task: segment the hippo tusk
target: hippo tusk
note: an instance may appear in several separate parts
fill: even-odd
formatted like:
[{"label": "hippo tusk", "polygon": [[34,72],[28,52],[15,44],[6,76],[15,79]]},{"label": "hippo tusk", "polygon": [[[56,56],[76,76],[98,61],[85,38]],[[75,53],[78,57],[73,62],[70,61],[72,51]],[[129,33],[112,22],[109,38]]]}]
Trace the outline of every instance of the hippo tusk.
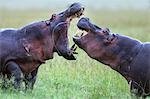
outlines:
[{"label": "hippo tusk", "polygon": [[[77,47],[75,43],[71,46],[70,50],[71,50],[73,54],[77,54],[79,53],[75,52],[77,49]],[[79,38],[83,36],[84,34],[84,32],[82,32],[79,36],[80,31],[78,29],[74,37],[78,37]]]},{"label": "hippo tusk", "polygon": [[77,46],[73,49],[74,52],[75,50],[76,52]]},{"label": "hippo tusk", "polygon": [[83,34],[79,35],[82,37],[84,34],[84,32],[81,33]]},{"label": "hippo tusk", "polygon": [[71,46],[70,50],[73,50],[76,44],[75,43]]},{"label": "hippo tusk", "polygon": [[[77,30],[75,34],[75,37],[82,37],[85,33],[83,31],[79,30]],[[82,32],[82,33],[81,34],[81,32]]]}]

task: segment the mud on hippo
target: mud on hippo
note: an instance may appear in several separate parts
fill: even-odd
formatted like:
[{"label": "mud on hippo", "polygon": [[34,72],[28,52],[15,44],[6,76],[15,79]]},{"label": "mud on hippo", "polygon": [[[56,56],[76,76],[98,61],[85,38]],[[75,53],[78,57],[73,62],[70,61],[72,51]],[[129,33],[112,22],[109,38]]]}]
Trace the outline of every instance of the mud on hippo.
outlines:
[{"label": "mud on hippo", "polygon": [[105,28],[103,29],[91,23],[88,18],[81,18],[78,23],[77,25],[79,29],[84,31],[88,33],[87,34],[82,36],[77,35],[73,37],[73,41],[82,49],[88,54],[88,56],[104,64],[109,66],[114,70],[118,72],[126,79],[130,86],[131,93],[137,98],[140,97],[144,98],[150,95],[150,42],[145,43],[141,43],[141,42],[135,39],[125,36],[111,33],[109,29],[107,28]]},{"label": "mud on hippo", "polygon": [[33,23],[22,28],[18,29],[7,29],[0,31],[0,71],[3,82],[2,87],[6,87],[5,84],[5,78],[9,79],[14,78],[13,85],[15,89],[20,89],[20,85],[22,80],[24,80],[26,89],[33,89],[33,86],[36,80],[36,76],[38,71],[39,66],[49,59],[52,59],[53,57],[54,52],[56,52],[61,56],[68,60],[75,60],[74,54],[75,46],[71,48],[68,47],[68,31],[69,25],[72,19],[78,17],[79,17],[83,14],[84,8],[81,4],[77,3],[73,3],[69,8],[62,12],[58,14],[53,14],[51,18],[48,20]]}]

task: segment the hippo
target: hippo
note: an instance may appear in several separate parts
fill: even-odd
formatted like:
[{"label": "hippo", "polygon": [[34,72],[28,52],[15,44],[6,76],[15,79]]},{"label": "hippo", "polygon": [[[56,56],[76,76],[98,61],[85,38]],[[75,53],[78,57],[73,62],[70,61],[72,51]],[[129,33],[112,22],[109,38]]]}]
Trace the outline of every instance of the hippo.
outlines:
[{"label": "hippo", "polygon": [[77,3],[73,3],[73,4],[69,6],[69,8],[58,14],[52,14],[51,18],[47,20],[32,23],[18,29],[5,29],[0,31],[0,71],[1,77],[4,81],[2,85],[5,86],[6,80],[4,79],[9,79],[14,78],[12,85],[13,85],[14,89],[20,89],[21,82],[24,81],[25,83],[25,89],[33,89],[34,84],[36,80],[38,69],[41,64],[45,63],[46,60],[53,59],[53,55],[55,51],[59,56],[63,56],[65,59],[70,60],[76,60],[75,55],[74,57],[75,51],[75,45],[70,48],[68,46],[68,30],[71,20],[75,18],[79,18],[83,13],[84,12],[84,8],[81,4]]},{"label": "hippo", "polygon": [[130,86],[131,96],[138,98],[140,97],[145,98],[150,95],[150,42],[147,42],[143,43],[138,40],[132,38],[127,36],[117,34],[113,34],[108,28],[101,28],[94,24],[90,22],[89,18],[82,18],[77,22],[77,27],[81,30],[87,33],[88,34],[82,35],[84,36],[76,35],[72,38],[76,45],[87,53],[89,57],[102,63],[109,66],[111,68],[116,71],[124,77]]}]

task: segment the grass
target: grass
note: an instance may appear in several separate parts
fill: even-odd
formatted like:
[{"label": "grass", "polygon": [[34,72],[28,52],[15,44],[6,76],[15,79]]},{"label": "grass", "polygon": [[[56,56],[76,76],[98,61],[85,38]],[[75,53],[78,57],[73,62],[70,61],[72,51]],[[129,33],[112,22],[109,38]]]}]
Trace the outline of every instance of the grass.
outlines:
[{"label": "grass", "polygon": [[[129,87],[125,79],[119,74],[108,67],[96,61],[89,58],[86,53],[79,49],[78,50],[79,54],[76,61],[68,61],[61,57],[59,57],[56,53],[54,59],[47,61],[47,63],[42,65],[39,70],[38,75],[37,82],[36,80],[34,91],[25,93],[24,92],[4,91],[0,90],[0,98],[3,99],[130,99]],[[104,27],[109,27],[112,32],[133,37],[134,38],[138,39],[143,42],[150,41],[150,11],[132,11],[126,10],[114,11],[106,10],[92,11],[85,11],[85,16],[87,16],[95,23],[99,26]],[[0,28],[18,28],[23,26],[34,21],[44,20],[50,17],[52,11],[44,10],[27,10],[23,11],[19,10],[1,10],[0,17]],[[72,22],[71,27],[69,30],[70,46],[72,42],[71,36],[75,33],[77,29],[76,25],[77,19]]]}]

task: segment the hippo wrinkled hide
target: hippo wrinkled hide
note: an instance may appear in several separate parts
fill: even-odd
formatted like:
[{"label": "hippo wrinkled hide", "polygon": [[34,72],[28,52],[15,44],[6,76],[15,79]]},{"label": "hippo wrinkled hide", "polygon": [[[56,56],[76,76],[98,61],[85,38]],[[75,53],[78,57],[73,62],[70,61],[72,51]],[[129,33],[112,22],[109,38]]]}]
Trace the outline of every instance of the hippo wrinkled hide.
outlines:
[{"label": "hippo wrinkled hide", "polygon": [[140,97],[144,98],[148,96],[150,96],[150,42],[145,43],[141,43],[141,42],[135,39],[125,36],[111,33],[109,29],[107,28],[103,28],[103,29],[91,23],[88,18],[81,18],[78,23],[77,25],[80,30],[85,30],[83,31],[88,33],[87,34],[83,36],[81,36],[77,35],[73,37],[73,41],[82,49],[92,58],[104,64],[109,66],[113,69],[121,74],[128,82],[130,86],[131,92],[132,93],[138,98]]},{"label": "hippo wrinkled hide", "polygon": [[[61,56],[62,56],[68,60],[74,60],[76,59],[73,54],[75,50],[73,49],[75,48],[68,48],[68,30],[71,20],[77,17],[79,17],[83,14],[84,8],[81,4],[77,3],[73,3],[69,8],[62,12],[58,14],[53,14],[51,18],[49,20],[37,22],[31,24],[19,29],[9,29],[1,30],[0,33],[0,72],[4,80],[9,79],[13,76],[14,80],[13,84],[16,89],[20,89],[20,85],[22,78],[25,82],[25,85],[26,89],[32,89],[34,84],[36,80],[36,76],[38,71],[39,66],[47,60],[53,58],[53,53],[56,52]],[[5,81],[3,84],[5,88]]]}]

